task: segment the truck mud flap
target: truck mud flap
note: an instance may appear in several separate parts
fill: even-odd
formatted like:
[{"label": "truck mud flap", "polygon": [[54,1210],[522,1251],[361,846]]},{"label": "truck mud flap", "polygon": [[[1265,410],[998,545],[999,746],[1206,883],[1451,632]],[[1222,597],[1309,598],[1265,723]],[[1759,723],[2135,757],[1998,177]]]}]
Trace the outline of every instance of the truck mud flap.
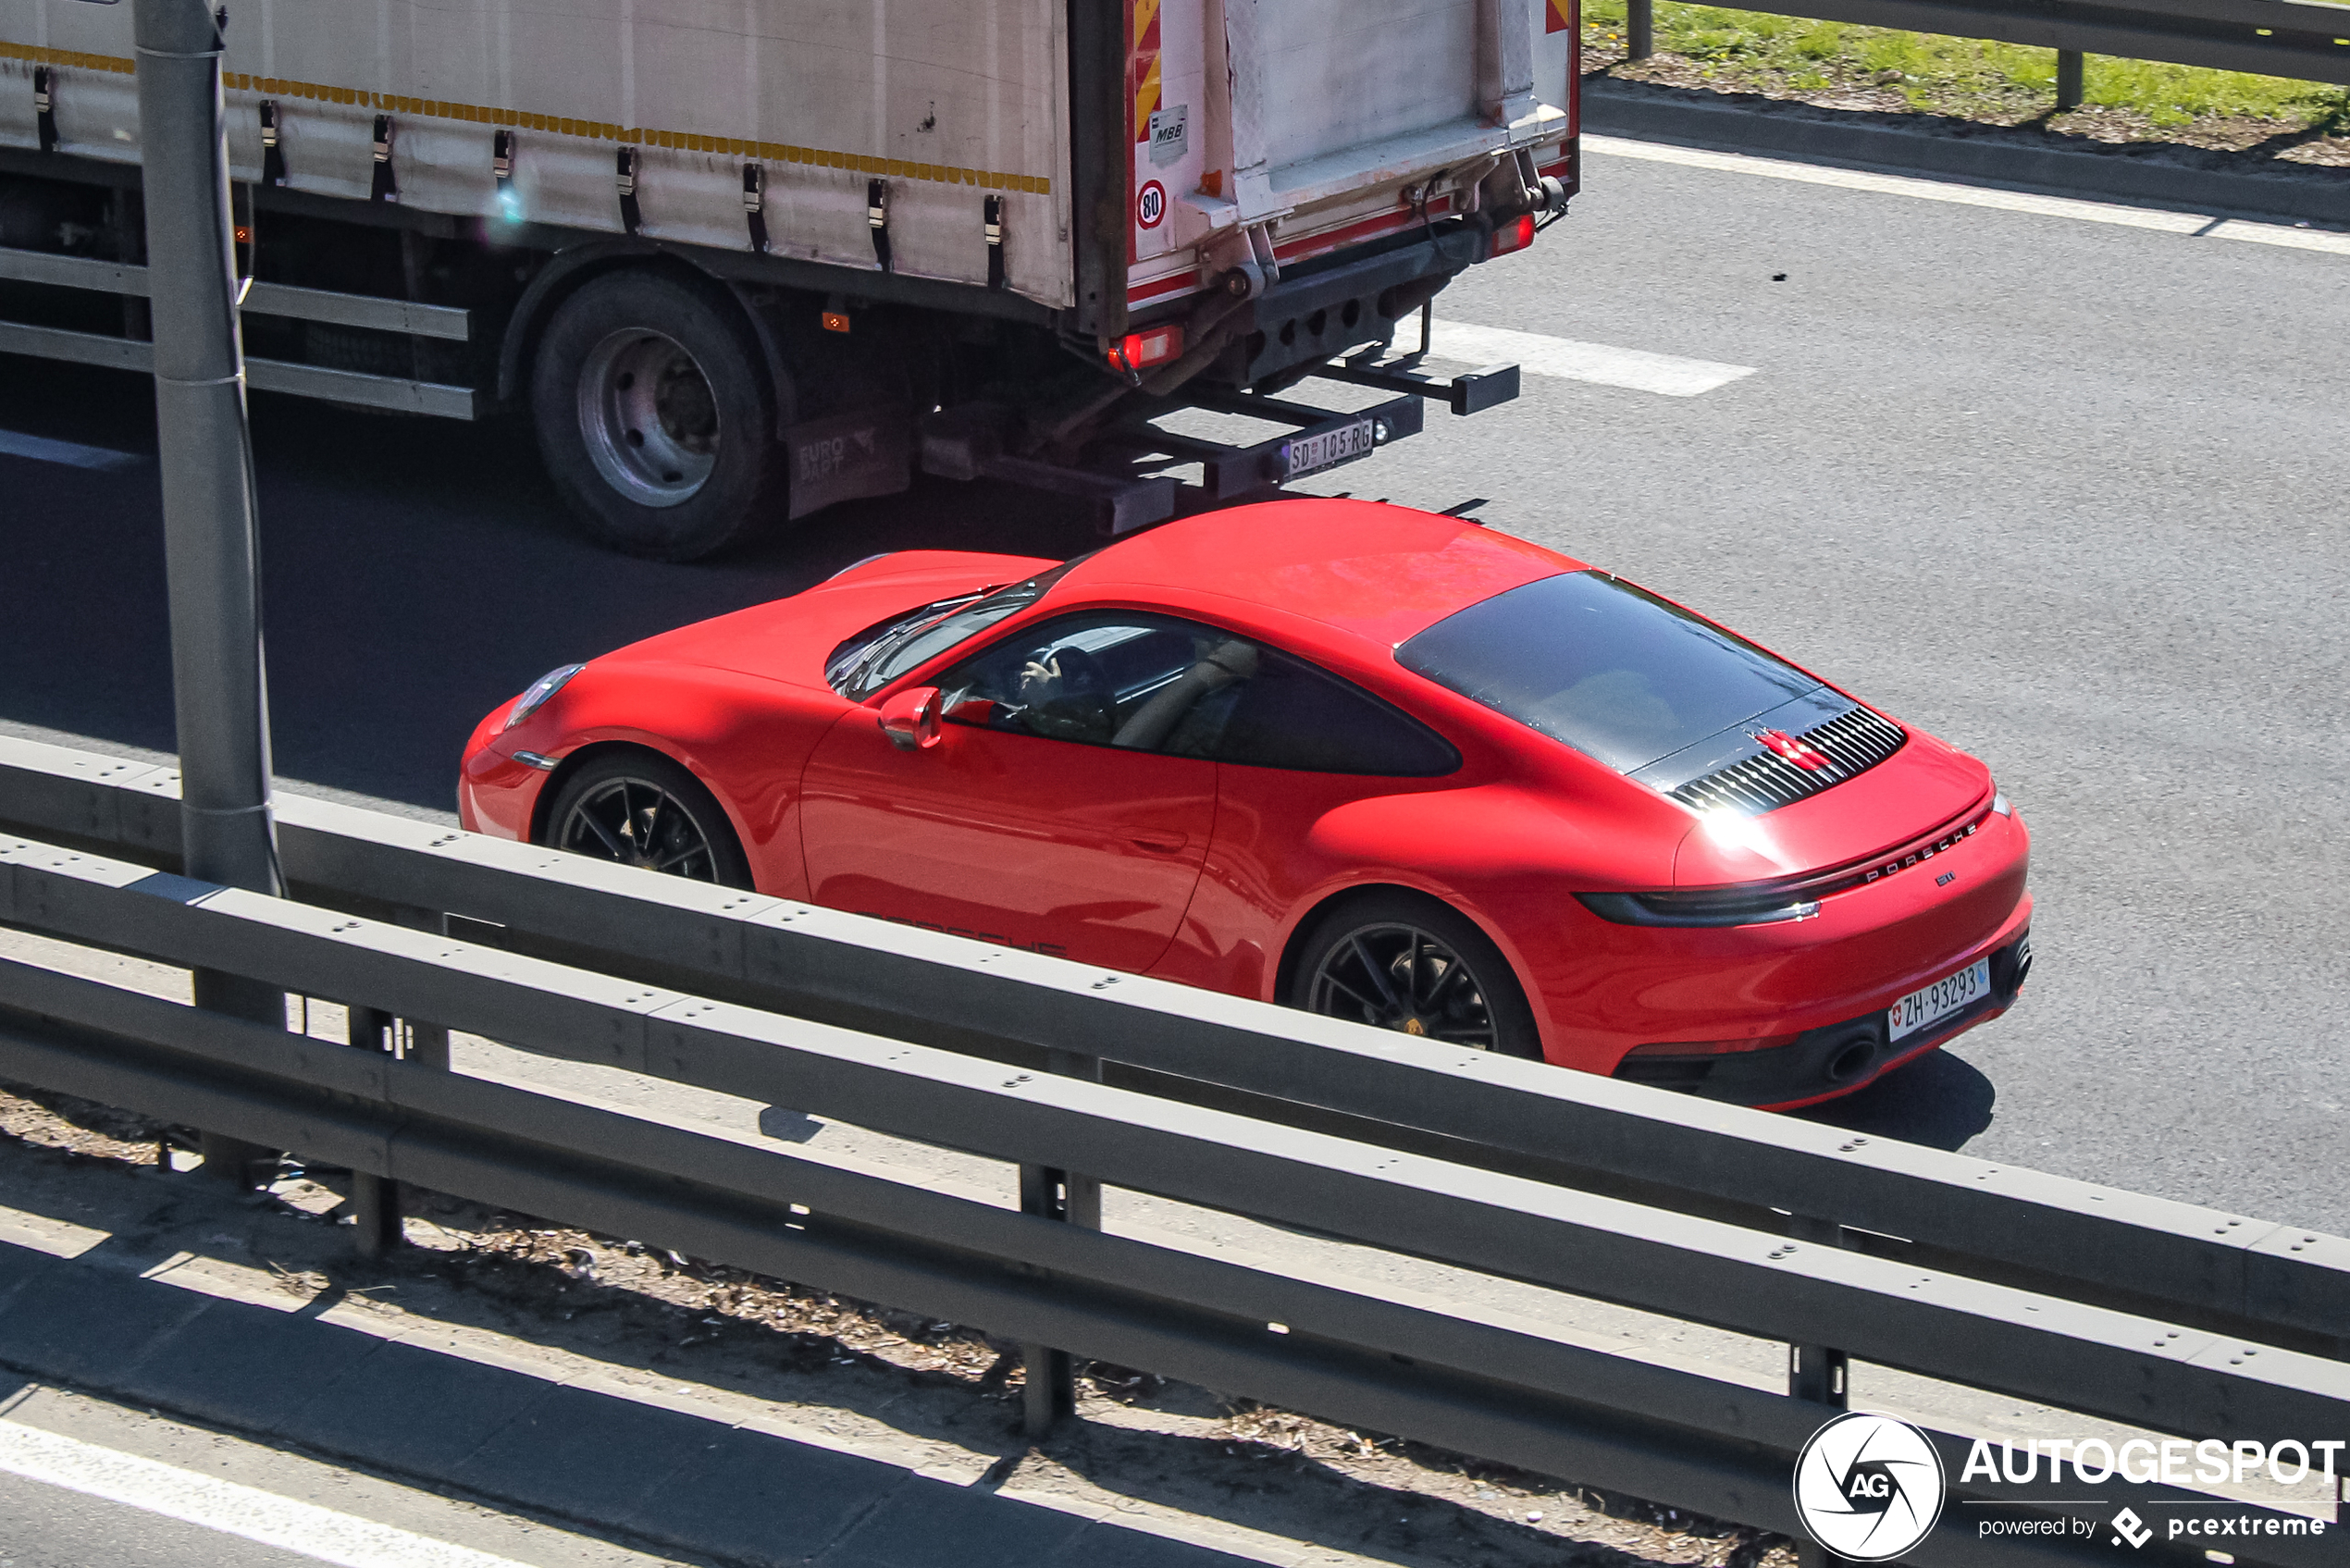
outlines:
[{"label": "truck mud flap", "polygon": [[843,500],[901,493],[910,487],[912,474],[910,420],[904,409],[885,409],[833,415],[787,426],[784,437],[791,465],[789,516],[796,520]]}]

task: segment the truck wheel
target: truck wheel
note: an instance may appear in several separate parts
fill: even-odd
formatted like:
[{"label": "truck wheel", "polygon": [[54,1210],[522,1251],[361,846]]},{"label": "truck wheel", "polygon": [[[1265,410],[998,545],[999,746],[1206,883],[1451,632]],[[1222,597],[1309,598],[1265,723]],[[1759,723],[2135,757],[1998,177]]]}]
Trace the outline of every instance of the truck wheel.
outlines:
[{"label": "truck wheel", "polygon": [[543,458],[554,485],[594,538],[625,553],[674,562],[699,559],[724,548],[761,518],[783,511],[786,466],[775,438],[776,404],[755,348],[742,329],[692,288],[665,277],[623,271],[590,281],[561,304],[538,346],[531,388],[533,415]]}]

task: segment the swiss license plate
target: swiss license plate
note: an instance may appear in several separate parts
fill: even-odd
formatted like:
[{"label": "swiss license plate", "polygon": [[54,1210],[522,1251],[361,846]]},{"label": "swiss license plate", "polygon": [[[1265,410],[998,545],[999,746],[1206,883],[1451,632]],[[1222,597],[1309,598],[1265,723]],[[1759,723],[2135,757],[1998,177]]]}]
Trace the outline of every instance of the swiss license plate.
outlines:
[{"label": "swiss license plate", "polygon": [[1291,480],[1371,454],[1374,448],[1374,422],[1367,417],[1302,435],[1282,444],[1285,477]]},{"label": "swiss license plate", "polygon": [[1899,1000],[1888,1010],[1889,1039],[1896,1042],[1961,1009],[1988,994],[1989,961],[1986,957]]}]

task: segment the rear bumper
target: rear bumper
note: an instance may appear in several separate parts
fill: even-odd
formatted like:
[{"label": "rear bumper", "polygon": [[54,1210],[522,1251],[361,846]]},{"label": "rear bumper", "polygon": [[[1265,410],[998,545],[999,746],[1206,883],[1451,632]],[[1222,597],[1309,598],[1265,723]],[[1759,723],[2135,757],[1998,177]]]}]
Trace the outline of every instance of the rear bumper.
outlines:
[{"label": "rear bumper", "polygon": [[1475,226],[1442,219],[1437,227],[1444,232],[1386,242],[1386,248],[1299,274],[1287,274],[1244,308],[1233,325],[1238,336],[1206,374],[1206,379],[1243,388],[1303,365],[1322,363],[1349,351],[1392,340],[1398,321],[1413,315],[1462,271],[1488,258],[1490,237]]},{"label": "rear bumper", "polygon": [[2029,926],[1989,952],[1991,990],[1986,996],[1915,1035],[1891,1042],[1886,1013],[1882,1009],[1806,1031],[1787,1046],[1715,1056],[1626,1057],[1614,1076],[1676,1090],[1720,1102],[1772,1109],[1789,1109],[1853,1093],[1896,1068],[2004,1013],[2014,1004],[2032,966]]}]

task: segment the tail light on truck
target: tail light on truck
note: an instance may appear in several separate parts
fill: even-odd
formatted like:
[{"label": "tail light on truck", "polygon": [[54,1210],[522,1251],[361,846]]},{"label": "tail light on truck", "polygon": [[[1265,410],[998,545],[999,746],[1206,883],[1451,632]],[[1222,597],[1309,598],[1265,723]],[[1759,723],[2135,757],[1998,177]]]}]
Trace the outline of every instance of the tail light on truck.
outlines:
[{"label": "tail light on truck", "polygon": [[1493,230],[1490,241],[1490,254],[1496,257],[1521,250],[1530,245],[1537,230],[1534,216],[1529,213],[1502,224]]},{"label": "tail light on truck", "polygon": [[1127,335],[1107,357],[1112,370],[1131,374],[1181,358],[1184,348],[1184,332],[1181,324],[1167,324]]}]

